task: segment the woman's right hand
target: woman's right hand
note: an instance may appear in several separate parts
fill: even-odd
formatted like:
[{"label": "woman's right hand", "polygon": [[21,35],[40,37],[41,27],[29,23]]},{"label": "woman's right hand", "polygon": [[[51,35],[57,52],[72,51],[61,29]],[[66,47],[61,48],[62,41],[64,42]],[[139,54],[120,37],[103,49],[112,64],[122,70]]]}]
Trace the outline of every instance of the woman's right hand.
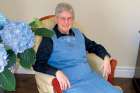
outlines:
[{"label": "woman's right hand", "polygon": [[59,83],[62,90],[67,90],[65,89],[70,88],[70,86],[71,86],[68,78],[67,77],[62,71],[58,70],[56,73],[56,77]]}]

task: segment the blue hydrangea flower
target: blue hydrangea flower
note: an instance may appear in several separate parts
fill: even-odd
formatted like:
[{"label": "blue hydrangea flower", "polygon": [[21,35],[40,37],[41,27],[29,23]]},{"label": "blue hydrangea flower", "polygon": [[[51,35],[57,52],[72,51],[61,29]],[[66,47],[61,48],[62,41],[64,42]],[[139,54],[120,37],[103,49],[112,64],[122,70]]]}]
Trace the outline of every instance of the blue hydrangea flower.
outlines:
[{"label": "blue hydrangea flower", "polygon": [[7,22],[9,23],[5,24],[4,28],[0,31],[1,32],[0,35],[2,39],[4,44],[11,48],[16,54],[19,53],[21,53],[25,51],[26,49],[31,48],[33,47],[35,40],[35,36],[33,32],[32,31],[30,26],[23,22]]},{"label": "blue hydrangea flower", "polygon": [[7,18],[0,12],[0,31],[7,22]]},{"label": "blue hydrangea flower", "polygon": [[7,56],[8,56],[3,44],[0,44],[0,73],[3,72],[4,68],[7,64]]}]

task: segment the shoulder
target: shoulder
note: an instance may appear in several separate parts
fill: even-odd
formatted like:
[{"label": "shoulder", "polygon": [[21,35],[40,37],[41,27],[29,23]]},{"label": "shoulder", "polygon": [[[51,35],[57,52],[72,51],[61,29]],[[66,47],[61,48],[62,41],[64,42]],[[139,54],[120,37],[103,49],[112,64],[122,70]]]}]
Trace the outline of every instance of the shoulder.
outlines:
[{"label": "shoulder", "polygon": [[82,34],[83,33],[79,30],[81,29],[76,28],[72,28],[72,30],[74,33],[78,33]]},{"label": "shoulder", "polygon": [[43,40],[47,42],[52,42],[52,38],[50,37],[43,37]]},{"label": "shoulder", "polygon": [[72,31],[79,31],[80,33],[80,29],[74,27],[70,29],[74,30]]},{"label": "shoulder", "polygon": [[52,45],[53,43],[52,39],[49,37],[42,37],[42,40],[41,45],[44,46],[48,45]]},{"label": "shoulder", "polygon": [[72,28],[72,31],[77,34],[79,34],[83,36],[83,33],[79,30],[81,29],[76,28]]}]

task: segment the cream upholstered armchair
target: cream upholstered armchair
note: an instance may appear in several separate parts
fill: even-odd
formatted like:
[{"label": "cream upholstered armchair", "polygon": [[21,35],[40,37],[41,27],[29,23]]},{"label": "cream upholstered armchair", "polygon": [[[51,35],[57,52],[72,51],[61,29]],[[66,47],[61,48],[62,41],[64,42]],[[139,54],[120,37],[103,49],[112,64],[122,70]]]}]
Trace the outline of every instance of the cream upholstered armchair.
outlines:
[{"label": "cream upholstered armchair", "polygon": [[[59,85],[59,83],[55,77],[50,75],[44,74],[43,73],[35,72],[35,77],[37,85],[39,92],[40,93],[62,93],[61,89]],[[40,18],[40,21],[42,21],[43,25],[48,28],[51,29],[54,27],[55,23],[54,18],[56,16],[52,15],[48,15],[50,16],[47,16]],[[113,83],[114,77],[114,73],[117,62],[115,59],[113,59],[110,61],[111,67],[111,73],[107,79],[112,85]],[[96,57],[92,55],[90,55],[88,56],[89,60],[89,65],[90,63],[91,67],[95,69],[96,68],[97,71],[100,71],[98,70],[97,69],[99,69],[98,65],[100,65],[99,63],[101,62],[97,62],[94,60],[92,59]],[[38,48],[42,39],[42,37],[40,36],[36,36],[36,41],[35,46],[34,48],[36,52]],[[80,29],[82,31],[80,28],[79,24],[75,22],[73,26]],[[84,31],[83,33],[85,33]],[[43,77],[45,78],[42,78]]]}]

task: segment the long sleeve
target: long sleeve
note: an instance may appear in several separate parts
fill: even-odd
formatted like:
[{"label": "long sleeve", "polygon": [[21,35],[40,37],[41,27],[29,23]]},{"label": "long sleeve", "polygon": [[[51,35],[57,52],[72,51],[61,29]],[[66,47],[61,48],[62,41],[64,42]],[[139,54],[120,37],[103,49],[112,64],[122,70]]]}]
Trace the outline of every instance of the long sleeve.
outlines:
[{"label": "long sleeve", "polygon": [[33,66],[34,70],[40,72],[52,75],[56,75],[55,74],[57,70],[57,69],[49,65],[48,66],[48,61],[52,52],[53,47],[53,43],[52,39],[47,37],[43,37],[43,38],[38,49],[36,56],[36,61],[34,65]]},{"label": "long sleeve", "polygon": [[95,54],[103,59],[104,59],[104,58],[107,54],[110,58],[110,55],[107,51],[101,44],[97,44],[96,42],[89,39],[84,35],[85,41],[85,45],[86,49],[88,52],[89,53],[95,53]]}]

